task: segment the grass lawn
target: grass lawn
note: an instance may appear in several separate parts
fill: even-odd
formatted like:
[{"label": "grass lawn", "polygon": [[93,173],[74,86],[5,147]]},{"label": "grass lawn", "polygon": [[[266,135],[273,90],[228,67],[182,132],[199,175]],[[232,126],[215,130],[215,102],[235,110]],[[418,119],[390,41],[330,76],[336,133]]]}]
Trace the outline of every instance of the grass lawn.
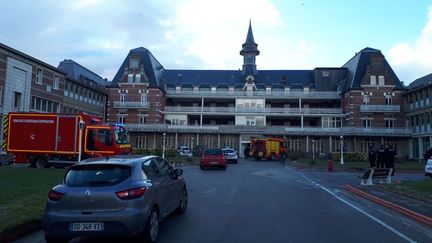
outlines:
[{"label": "grass lawn", "polygon": [[[327,169],[327,160],[317,159],[313,160],[309,158],[310,159],[299,159],[290,163],[294,165],[313,168],[323,169]],[[396,171],[405,171],[424,172],[425,163],[412,162],[408,162],[402,161],[395,163],[395,167]],[[335,171],[336,170],[345,170],[357,168],[361,169],[365,169],[369,168],[369,162],[354,162],[344,161],[343,165],[340,164],[340,161],[333,161]]]},{"label": "grass lawn", "polygon": [[420,181],[408,181],[400,183],[401,184],[381,185],[386,189],[412,197],[425,201],[430,202],[432,202],[432,179],[428,178],[427,179]]},{"label": "grass lawn", "polygon": [[62,180],[65,169],[36,169],[24,167],[0,167],[0,235],[15,227],[22,225],[28,222],[37,221],[41,220],[43,213],[45,203],[47,199],[47,195],[52,186],[59,184]]}]

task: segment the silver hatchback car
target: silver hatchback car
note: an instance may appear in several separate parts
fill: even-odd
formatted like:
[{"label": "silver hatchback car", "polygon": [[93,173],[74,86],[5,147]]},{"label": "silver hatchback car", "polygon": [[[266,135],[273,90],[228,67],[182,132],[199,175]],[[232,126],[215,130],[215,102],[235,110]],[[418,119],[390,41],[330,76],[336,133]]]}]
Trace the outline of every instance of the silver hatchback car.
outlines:
[{"label": "silver hatchback car", "polygon": [[48,194],[43,221],[43,228],[46,242],[66,242],[72,238],[79,236],[131,236],[144,239],[148,242],[156,242],[158,234],[159,221],[174,212],[184,213],[187,208],[188,199],[185,181],[181,176],[183,169],[174,169],[166,160],[156,156],[136,156],[135,155],[90,159],[70,167],[64,176],[63,183],[52,188]]}]

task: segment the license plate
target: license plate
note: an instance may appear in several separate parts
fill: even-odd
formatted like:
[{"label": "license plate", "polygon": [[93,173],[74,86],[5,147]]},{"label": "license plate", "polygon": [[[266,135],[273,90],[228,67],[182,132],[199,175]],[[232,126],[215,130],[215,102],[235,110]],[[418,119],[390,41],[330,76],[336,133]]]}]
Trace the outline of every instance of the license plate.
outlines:
[{"label": "license plate", "polygon": [[218,162],[213,161],[211,162],[209,163],[211,164],[218,164]]},{"label": "license plate", "polygon": [[103,231],[104,229],[104,223],[100,222],[81,222],[79,223],[70,223],[70,231]]}]

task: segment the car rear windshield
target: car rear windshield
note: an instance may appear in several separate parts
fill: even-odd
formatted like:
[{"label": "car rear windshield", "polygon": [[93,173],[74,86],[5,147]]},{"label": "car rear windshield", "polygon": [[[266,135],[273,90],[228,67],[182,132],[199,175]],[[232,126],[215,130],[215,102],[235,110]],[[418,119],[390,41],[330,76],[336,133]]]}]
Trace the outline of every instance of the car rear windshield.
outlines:
[{"label": "car rear windshield", "polygon": [[90,165],[83,165],[72,167],[67,173],[65,177],[65,184],[72,187],[89,186],[108,186],[117,184],[121,182],[130,177],[132,169],[128,166],[123,165],[105,164],[94,164]]},{"label": "car rear windshield", "polygon": [[220,155],[222,154],[222,150],[220,149],[206,149],[204,152],[205,155]]},{"label": "car rear windshield", "polygon": [[235,150],[231,149],[224,149],[224,153],[235,153]]}]

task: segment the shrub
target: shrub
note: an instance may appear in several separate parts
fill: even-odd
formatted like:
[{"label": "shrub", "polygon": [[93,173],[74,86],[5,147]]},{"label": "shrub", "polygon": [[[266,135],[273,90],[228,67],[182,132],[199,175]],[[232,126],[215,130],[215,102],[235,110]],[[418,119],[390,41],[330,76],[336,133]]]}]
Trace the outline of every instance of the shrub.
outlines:
[{"label": "shrub", "polygon": [[[363,162],[367,161],[367,155],[366,153],[354,152],[344,152],[344,160],[351,162]],[[335,160],[340,160],[340,152],[333,152],[332,155],[332,159]]]}]

